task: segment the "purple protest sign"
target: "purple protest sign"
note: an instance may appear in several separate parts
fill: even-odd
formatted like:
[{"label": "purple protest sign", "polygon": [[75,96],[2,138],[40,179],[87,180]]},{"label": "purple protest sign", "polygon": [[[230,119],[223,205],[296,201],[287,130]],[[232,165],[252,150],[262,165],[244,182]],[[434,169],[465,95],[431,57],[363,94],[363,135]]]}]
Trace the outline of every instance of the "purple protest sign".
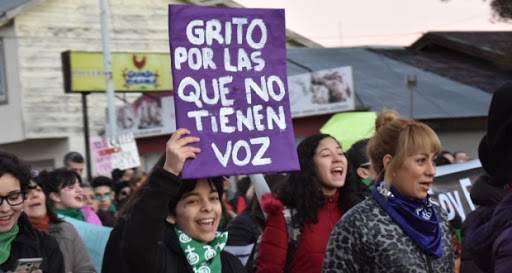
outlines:
[{"label": "purple protest sign", "polygon": [[295,147],[287,84],[284,9],[250,9],[202,7],[183,5],[169,5],[169,31],[177,128],[186,128],[202,140],[197,146],[201,148],[201,152],[195,159],[187,161],[182,174],[182,178],[197,178],[224,175],[244,174],[298,170],[299,166]]}]

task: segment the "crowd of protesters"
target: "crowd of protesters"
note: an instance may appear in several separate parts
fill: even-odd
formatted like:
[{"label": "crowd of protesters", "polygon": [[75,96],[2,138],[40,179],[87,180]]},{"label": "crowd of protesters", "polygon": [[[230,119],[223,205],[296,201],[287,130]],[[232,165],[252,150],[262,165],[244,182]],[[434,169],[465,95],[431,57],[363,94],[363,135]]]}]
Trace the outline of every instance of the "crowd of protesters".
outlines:
[{"label": "crowd of protesters", "polygon": [[[329,134],[317,134],[305,138],[296,146],[301,170],[284,174],[267,174],[266,179],[271,192],[258,196],[248,177],[209,177],[201,179],[181,179],[180,175],[186,160],[193,160],[201,151],[192,145],[201,140],[184,128],[178,129],[169,139],[158,162],[147,174],[139,169],[113,170],[110,176],[98,176],[88,181],[82,180],[85,159],[78,152],[70,152],[64,158],[64,167],[36,172],[14,154],[0,151],[0,272],[19,272],[18,264],[22,258],[42,258],[36,272],[105,272],[163,272],[222,273],[240,272],[277,273],[302,272],[308,273],[405,272],[458,272],[469,273],[492,272],[510,272],[512,264],[512,194],[508,192],[511,180],[512,146],[509,141],[512,136],[512,84],[506,84],[494,94],[490,108],[487,132],[479,146],[479,158],[486,173],[477,180],[471,190],[471,198],[478,208],[470,214],[462,225],[462,258],[454,240],[453,223],[448,221],[447,213],[432,201],[429,194],[436,174],[436,165],[460,163],[468,160],[467,153],[443,151],[437,134],[425,123],[402,118],[395,111],[385,111],[378,116],[373,137],[355,142],[349,149]],[[91,247],[92,240],[83,233],[83,225],[107,234],[100,250]]]}]

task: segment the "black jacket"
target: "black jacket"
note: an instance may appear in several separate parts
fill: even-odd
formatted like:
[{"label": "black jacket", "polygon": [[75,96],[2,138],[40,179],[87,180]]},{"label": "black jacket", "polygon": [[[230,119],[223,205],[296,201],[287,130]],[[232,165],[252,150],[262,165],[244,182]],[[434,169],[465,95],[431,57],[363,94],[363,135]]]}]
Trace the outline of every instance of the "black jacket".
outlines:
[{"label": "black jacket", "polygon": [[63,257],[56,240],[51,236],[33,228],[23,212],[18,220],[19,232],[17,236],[12,243],[10,255],[8,259],[0,266],[0,269],[5,272],[10,271],[14,271],[17,263],[17,260],[21,258],[42,258],[43,260],[40,268],[43,272],[62,273],[65,271]]},{"label": "black jacket", "polygon": [[[155,168],[149,178],[148,184],[144,186],[136,202],[127,214],[119,219],[110,236],[106,249],[102,269],[102,273],[113,273],[122,272],[141,273],[145,272],[180,273],[193,272],[180,248],[173,226],[165,221],[168,214],[168,205],[173,199],[177,198],[180,182],[179,178],[160,168]],[[237,258],[222,250],[221,255],[222,273],[242,273],[246,271]]]}]

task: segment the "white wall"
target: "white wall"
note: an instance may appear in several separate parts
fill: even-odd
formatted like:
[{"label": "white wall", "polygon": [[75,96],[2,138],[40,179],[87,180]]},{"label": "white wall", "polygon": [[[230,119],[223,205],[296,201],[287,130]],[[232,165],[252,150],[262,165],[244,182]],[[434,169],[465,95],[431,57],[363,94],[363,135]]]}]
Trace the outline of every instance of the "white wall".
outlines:
[{"label": "white wall", "polygon": [[0,28],[0,38],[2,39],[4,52],[0,52],[3,56],[4,62],[6,67],[3,68],[6,76],[7,98],[7,104],[0,104],[0,124],[2,129],[0,135],[0,144],[18,141],[21,141],[24,137],[23,119],[22,114],[21,92],[19,84],[17,56],[17,42],[14,36],[14,29],[11,23]]},{"label": "white wall", "polygon": [[15,143],[0,145],[0,150],[7,151],[13,153],[22,159],[30,163],[32,161],[52,161],[54,166],[47,166],[53,168],[62,167],[62,159],[64,154],[68,152],[68,141],[65,139],[39,139],[37,140],[31,140]]}]

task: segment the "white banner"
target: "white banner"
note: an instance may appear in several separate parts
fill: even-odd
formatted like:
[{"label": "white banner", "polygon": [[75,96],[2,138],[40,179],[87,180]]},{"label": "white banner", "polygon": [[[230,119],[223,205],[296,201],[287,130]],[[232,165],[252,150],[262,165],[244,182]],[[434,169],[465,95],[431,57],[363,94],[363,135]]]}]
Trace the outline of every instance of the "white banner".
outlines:
[{"label": "white banner", "polygon": [[290,97],[290,105],[293,118],[330,113],[347,111],[355,109],[355,97],[353,80],[351,67],[341,67],[337,68],[323,70],[291,76],[288,77],[288,82]]},{"label": "white banner", "polygon": [[104,137],[96,136],[91,138],[91,147],[96,176],[97,175],[106,175],[110,176],[112,170],[117,168],[122,170],[140,166],[140,160],[138,151],[133,134],[125,134],[114,137]]}]

